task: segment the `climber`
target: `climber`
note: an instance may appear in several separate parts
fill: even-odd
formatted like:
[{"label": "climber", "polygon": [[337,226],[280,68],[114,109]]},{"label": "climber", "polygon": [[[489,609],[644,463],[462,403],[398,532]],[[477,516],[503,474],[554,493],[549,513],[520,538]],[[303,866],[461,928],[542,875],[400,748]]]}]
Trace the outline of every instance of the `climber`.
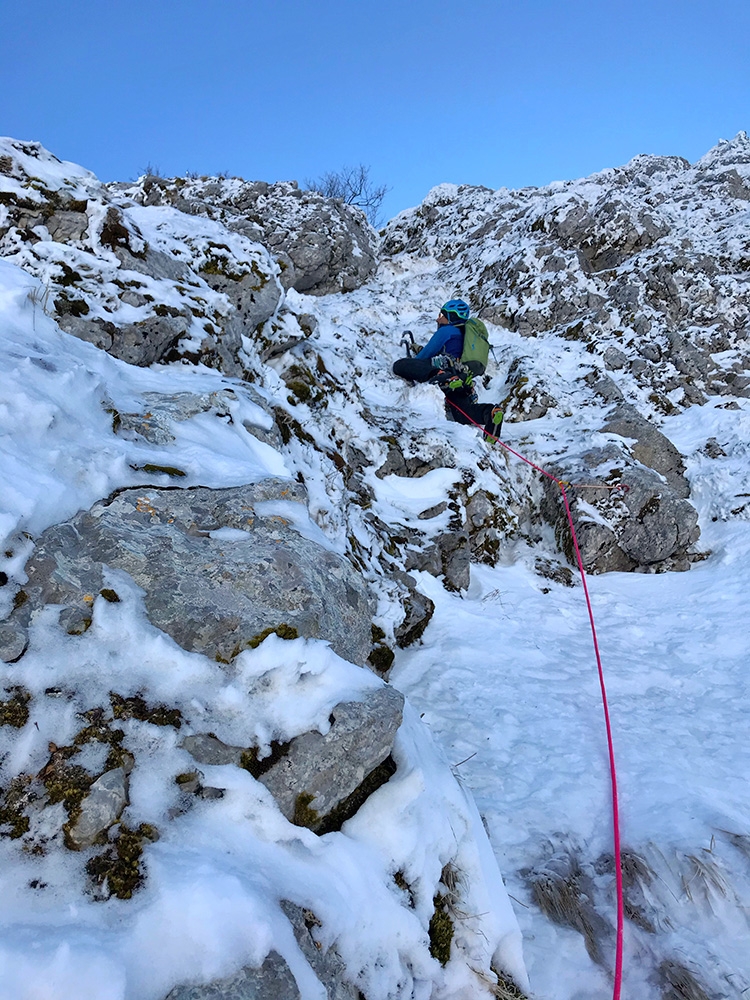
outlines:
[{"label": "climber", "polygon": [[[498,405],[479,403],[474,384],[474,376],[484,372],[489,346],[486,340],[486,329],[480,321],[470,320],[470,307],[462,299],[452,299],[442,306],[437,318],[437,328],[428,343],[414,355],[399,359],[393,365],[394,374],[410,382],[438,384],[445,396],[446,417],[462,424],[476,423],[483,427],[486,441],[499,436],[504,414]],[[465,345],[467,322],[473,323],[485,332],[477,337],[487,344],[482,360],[468,359]]]}]

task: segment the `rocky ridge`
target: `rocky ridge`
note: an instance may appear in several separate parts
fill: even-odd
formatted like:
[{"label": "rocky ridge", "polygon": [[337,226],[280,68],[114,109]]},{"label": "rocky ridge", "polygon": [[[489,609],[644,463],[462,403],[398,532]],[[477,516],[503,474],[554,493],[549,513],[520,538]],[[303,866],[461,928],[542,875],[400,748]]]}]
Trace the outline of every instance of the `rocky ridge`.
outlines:
[{"label": "rocky ridge", "polygon": [[629,163],[577,181],[557,182],[544,188],[493,191],[469,186],[443,185],[433,190],[420,207],[402,213],[387,226],[383,252],[389,255],[430,253],[446,267],[456,285],[463,288],[487,321],[530,338],[551,334],[580,342],[634,392],[649,417],[705,400],[707,395],[749,396],[746,361],[750,304],[750,244],[746,235],[750,196],[750,139],[743,131],[731,141],[723,141],[693,165],[678,157],[637,156]]},{"label": "rocky ridge", "polygon": [[360,211],[338,199],[326,198],[314,191],[301,190],[296,182],[248,182],[240,178],[208,177],[166,178],[147,175],[134,184],[113,184],[108,187],[116,195],[145,206],[171,206],[184,213],[217,220],[229,230],[244,235],[268,248],[280,264],[280,279],[284,288],[315,295],[352,291],[364,283],[376,267],[376,235]]}]

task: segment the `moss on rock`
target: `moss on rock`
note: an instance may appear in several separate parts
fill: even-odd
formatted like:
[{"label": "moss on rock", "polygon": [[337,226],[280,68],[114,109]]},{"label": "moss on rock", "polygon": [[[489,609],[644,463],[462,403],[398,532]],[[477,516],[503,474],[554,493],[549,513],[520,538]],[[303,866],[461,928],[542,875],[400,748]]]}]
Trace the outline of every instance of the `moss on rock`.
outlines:
[{"label": "moss on rock", "polygon": [[252,747],[242,752],[240,759],[240,766],[251,774],[257,780],[287,754],[292,743],[288,742],[283,743],[272,741],[270,754],[262,758],[258,757],[259,747]]},{"label": "moss on rock", "polygon": [[451,946],[454,933],[454,926],[453,921],[448,911],[448,897],[438,892],[433,898],[434,911],[429,924],[428,932],[430,944],[430,954],[444,966],[449,962]]},{"label": "moss on rock", "polygon": [[368,657],[368,662],[379,674],[385,674],[391,667],[395,658],[393,650],[386,643],[381,643],[373,647]]},{"label": "moss on rock", "polygon": [[86,865],[86,872],[97,890],[96,895],[98,899],[105,899],[113,895],[120,899],[130,899],[135,891],[143,884],[145,873],[142,867],[143,842],[158,840],[158,831],[151,824],[141,824],[136,830],[132,829],[121,823],[116,839],[105,851],[91,858]]},{"label": "moss on rock", "polygon": [[12,779],[6,790],[0,790],[0,835],[6,836],[12,839],[18,839],[28,832],[30,825],[30,821],[24,810],[29,798],[29,787],[33,779],[32,775],[26,774],[20,774]]},{"label": "moss on rock", "polygon": [[17,728],[22,728],[28,720],[29,714],[28,704],[32,696],[22,687],[11,688],[12,694],[7,701],[0,701],[0,726],[8,725]]},{"label": "moss on rock", "polygon": [[134,719],[160,726],[171,726],[179,730],[182,724],[182,716],[180,710],[176,708],[170,708],[163,704],[149,705],[140,694],[128,697],[124,697],[114,692],[110,692],[110,701],[114,718],[122,720]]}]

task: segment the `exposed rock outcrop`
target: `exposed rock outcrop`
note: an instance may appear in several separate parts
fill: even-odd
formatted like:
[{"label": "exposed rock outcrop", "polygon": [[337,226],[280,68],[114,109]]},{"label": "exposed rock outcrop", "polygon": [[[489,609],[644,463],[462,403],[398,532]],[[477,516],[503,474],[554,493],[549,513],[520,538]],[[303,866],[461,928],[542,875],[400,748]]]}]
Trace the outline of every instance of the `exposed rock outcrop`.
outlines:
[{"label": "exposed rock outcrop", "polygon": [[[567,475],[574,475],[574,485],[568,489],[576,532],[585,569],[589,572],[687,570],[695,556],[693,548],[700,535],[697,511],[683,495],[682,477],[676,478],[674,486],[651,469],[633,464],[617,448],[593,449],[568,468]],[[543,516],[554,526],[558,543],[572,565],[576,563],[567,518],[559,487],[552,481],[544,480]]]},{"label": "exposed rock outcrop", "polygon": [[256,485],[224,490],[144,488],[124,491],[66,523],[45,531],[27,568],[29,581],[25,588],[29,598],[19,613],[26,617],[35,609],[51,602],[76,609],[85,617],[92,598],[105,588],[104,566],[126,571],[146,592],[146,604],[151,621],[185,648],[228,662],[260,636],[279,629],[310,637],[326,638],[343,657],[363,665],[370,650],[371,603],[363,583],[344,559],[312,542],[294,527],[295,518],[307,522],[304,490],[297,482],[266,480]]},{"label": "exposed rock outcrop", "polygon": [[376,236],[361,211],[313,192],[300,191],[294,183],[269,184],[217,179],[196,180],[144,177],[136,185],[102,185],[91,173],[73,165],[46,185],[39,181],[37,166],[60,163],[39,144],[10,141],[0,163],[0,174],[5,178],[0,196],[0,253],[43,280],[47,288],[41,307],[53,313],[63,329],[134,365],[147,366],[166,359],[187,358],[241,377],[252,363],[243,353],[244,340],[277,313],[287,287],[318,294],[356,289],[374,270]]},{"label": "exposed rock outcrop", "polygon": [[188,735],[181,744],[198,764],[213,766],[231,764],[245,768],[271,792],[282,813],[292,822],[321,833],[337,830],[380,785],[384,784],[395,771],[392,755],[395,737],[403,717],[403,696],[391,687],[376,688],[361,701],[338,704],[331,712],[328,733],[314,731],[302,734],[283,744],[276,744],[267,755],[260,756],[257,746],[249,749],[225,744],[213,734]]},{"label": "exposed rock outcrop", "polygon": [[376,264],[376,235],[361,211],[336,199],[325,198],[316,192],[300,189],[296,182],[251,182],[236,178],[165,178],[145,176],[134,185],[111,185],[111,189],[145,206],[172,205],[183,213],[218,219],[229,229],[261,243],[276,257],[281,267],[281,280],[285,288],[317,295],[352,290],[361,286],[372,273]]}]

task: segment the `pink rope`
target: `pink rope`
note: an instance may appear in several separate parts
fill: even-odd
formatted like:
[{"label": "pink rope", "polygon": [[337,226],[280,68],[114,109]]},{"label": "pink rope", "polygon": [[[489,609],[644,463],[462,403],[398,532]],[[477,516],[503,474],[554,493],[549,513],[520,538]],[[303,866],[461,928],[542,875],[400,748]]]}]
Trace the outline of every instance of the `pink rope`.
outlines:
[{"label": "pink rope", "polygon": [[[613,825],[613,838],[617,903],[617,926],[613,1000],[619,1000],[622,985],[624,912],[624,905],[619,812],[614,746],[603,668],[600,654],[593,611],[584,568],[571,510],[564,482],[523,456],[494,435],[484,433],[506,450],[558,485],[561,491],[587,606],[598,673],[607,737],[612,799]],[[453,401],[446,397],[447,401],[473,425],[483,430],[481,426],[464,413]]]}]

